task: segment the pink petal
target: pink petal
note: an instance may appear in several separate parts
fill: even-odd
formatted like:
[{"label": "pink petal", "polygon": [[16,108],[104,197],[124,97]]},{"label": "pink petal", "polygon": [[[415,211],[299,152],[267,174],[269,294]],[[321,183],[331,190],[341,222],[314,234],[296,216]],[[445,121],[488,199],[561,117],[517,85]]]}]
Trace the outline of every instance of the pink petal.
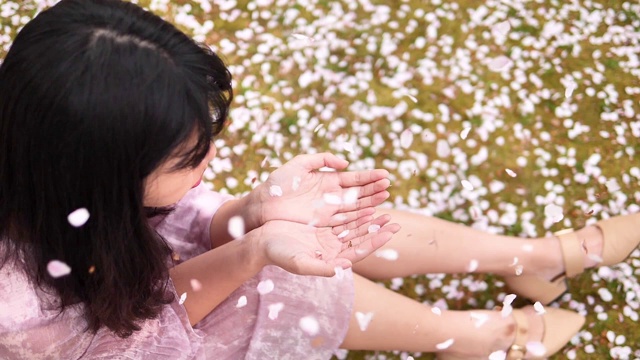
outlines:
[{"label": "pink petal", "polygon": [[65,263],[61,261],[57,260],[53,260],[49,262],[47,266],[47,270],[49,273],[53,278],[58,278],[70,274],[71,270],[71,268]]}]

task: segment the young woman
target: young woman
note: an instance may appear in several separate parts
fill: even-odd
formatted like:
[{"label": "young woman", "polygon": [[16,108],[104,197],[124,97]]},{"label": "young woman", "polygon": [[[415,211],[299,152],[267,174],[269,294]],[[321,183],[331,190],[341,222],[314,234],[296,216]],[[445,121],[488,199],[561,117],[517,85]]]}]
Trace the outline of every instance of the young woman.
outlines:
[{"label": "young woman", "polygon": [[[355,172],[318,172],[324,166],[344,170],[348,163],[330,154],[300,155],[271,174],[268,180],[245,197],[236,200],[198,186],[203,171],[216,152],[210,140],[222,130],[232,98],[231,76],[220,59],[166,22],[132,4],[115,0],[63,0],[31,21],[20,31],[0,69],[0,318],[0,358],[15,359],[194,359],[326,359],[338,348],[441,352],[441,358],[472,358],[503,357],[533,359],[557,352],[579,329],[585,319],[569,311],[550,308],[541,316],[531,308],[509,311],[432,311],[429,307],[385,289],[364,278],[387,278],[415,273],[466,271],[470,260],[478,259],[478,270],[512,275],[509,265],[515,255],[525,264],[526,284],[536,283],[536,288],[522,287],[522,294],[534,298],[534,291],[552,283],[545,280],[564,272],[571,275],[583,252],[567,252],[557,239],[519,240],[493,236],[449,223],[405,213],[390,212],[403,229],[392,243],[386,244],[400,228],[387,213],[374,218],[374,208],[388,198],[386,170]],[[585,229],[586,247],[604,258],[622,243],[604,228],[604,236],[595,228]],[[398,252],[398,262],[367,255],[383,246]],[[434,251],[427,227],[440,238]],[[513,286],[524,283],[517,277]]]}]

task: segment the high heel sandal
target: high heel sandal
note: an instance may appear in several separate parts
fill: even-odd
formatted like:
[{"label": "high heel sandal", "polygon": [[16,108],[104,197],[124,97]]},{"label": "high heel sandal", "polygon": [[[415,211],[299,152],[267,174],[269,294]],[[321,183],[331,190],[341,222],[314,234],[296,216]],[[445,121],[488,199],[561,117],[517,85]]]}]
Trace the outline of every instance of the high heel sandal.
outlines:
[{"label": "high heel sandal", "polygon": [[[528,341],[528,333],[529,325],[526,314],[520,310],[514,310],[512,314],[514,318],[516,326],[516,331],[515,340],[507,352],[506,360],[536,360],[545,359],[550,356],[561,350],[581,328],[585,321],[584,317],[574,312],[562,309],[554,308],[547,308],[545,314],[539,316],[542,316],[544,328],[543,337],[541,342],[546,351],[542,357],[526,357],[527,353],[526,345]],[[439,353],[436,360],[470,360],[471,357],[445,353]],[[487,359],[486,355],[482,357],[476,359]]]},{"label": "high heel sandal", "polygon": [[[569,229],[555,233],[560,242],[565,270],[566,271],[550,281],[535,275],[508,276],[504,279],[506,284],[514,293],[534,301],[538,301],[545,305],[557,299],[567,291],[567,278],[575,277],[584,271],[584,254],[581,242],[573,230]],[[624,261],[640,243],[640,232],[637,228],[640,224],[640,213],[616,217],[601,221],[595,224],[601,231],[603,236],[603,245],[602,262],[596,266],[610,266]]]}]

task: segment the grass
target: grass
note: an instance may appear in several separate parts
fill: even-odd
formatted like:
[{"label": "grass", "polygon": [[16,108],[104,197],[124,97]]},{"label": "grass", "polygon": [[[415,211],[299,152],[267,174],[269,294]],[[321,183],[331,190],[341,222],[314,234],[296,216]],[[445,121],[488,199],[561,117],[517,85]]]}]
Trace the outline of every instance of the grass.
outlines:
[{"label": "grass", "polygon": [[[411,198],[426,212],[441,218],[473,225],[467,209],[482,202],[500,217],[511,204],[517,208],[517,222],[509,226],[490,219],[490,230],[520,236],[542,235],[566,227],[580,227],[601,218],[637,210],[640,185],[631,168],[638,167],[639,135],[631,130],[640,121],[637,94],[628,94],[626,89],[640,87],[638,73],[624,67],[629,58],[614,55],[613,48],[638,45],[638,37],[592,44],[589,37],[602,37],[611,27],[601,22],[595,33],[573,41],[542,38],[544,25],[552,19],[564,25],[564,35],[584,29],[584,15],[562,2],[523,3],[522,7],[492,6],[469,0],[435,1],[412,0],[387,2],[374,1],[375,6],[389,6],[389,19],[373,26],[375,15],[358,2],[340,4],[343,12],[353,11],[354,20],[336,25],[345,18],[334,14],[334,1],[311,1],[309,6],[293,5],[258,7],[252,1],[239,1],[237,7],[243,13],[234,21],[221,21],[217,6],[208,14],[194,1],[173,1],[162,15],[171,20],[188,2],[197,21],[214,20],[215,28],[205,39],[216,48],[224,38],[246,49],[246,56],[236,51],[222,54],[228,63],[243,67],[235,74],[237,95],[255,92],[267,97],[253,104],[238,100],[233,107],[251,110],[251,121],[228,132],[217,143],[220,150],[250,141],[255,131],[249,123],[256,124],[264,138],[249,144],[251,151],[228,154],[234,168],[209,179],[215,188],[239,194],[252,189],[250,169],[265,177],[270,169],[259,166],[266,154],[283,162],[300,152],[333,151],[350,160],[354,168],[369,158],[378,168],[391,163],[392,183],[390,202],[407,206]],[[611,349],[626,346],[640,358],[640,326],[627,314],[638,311],[638,300],[626,298],[640,293],[637,287],[640,261],[636,256],[614,270],[617,280],[591,271],[570,283],[573,295],[558,302],[562,308],[583,308],[589,316],[583,332],[554,359],[604,359],[618,356]],[[488,283],[486,292],[465,291],[465,297],[448,305],[460,309],[491,308],[500,294],[507,292],[499,278],[489,275],[460,275],[446,277],[445,284],[467,278]],[[639,10],[622,1],[597,1],[581,3],[589,14],[603,7],[621,16],[612,19],[612,24],[636,32],[640,31]],[[516,70],[489,72],[484,59],[526,52],[518,66],[525,77],[537,76],[542,82],[541,89],[529,80],[515,89]],[[492,24],[472,24],[470,10],[484,6],[489,10],[485,20],[493,16],[511,21],[509,36],[500,44],[491,36]],[[399,291],[419,301],[432,303],[447,296],[440,288],[418,295],[416,285],[429,289],[430,276],[407,277]],[[476,176],[486,189],[494,181],[504,183],[504,191],[487,192],[474,199],[467,197],[460,186],[440,176],[452,174],[461,179]],[[555,196],[563,201],[565,220],[557,224],[544,224],[544,196]],[[418,10],[435,14],[441,24],[437,37],[428,39],[421,50],[414,46],[432,22],[416,16]],[[416,159],[412,152],[424,154],[429,158],[426,167],[417,167],[414,175],[405,178],[394,165]],[[374,134],[385,143],[380,146],[355,144],[359,155],[345,151],[340,134],[356,140],[365,137],[373,140]],[[462,160],[437,156],[436,141],[444,139],[466,156]],[[416,124],[420,129],[410,149],[398,147],[399,130]],[[530,113],[521,113],[519,91],[538,95],[539,102]],[[361,352],[349,352],[347,359],[398,358],[409,354]],[[601,121],[601,111],[623,111],[625,99],[635,115],[628,118],[621,115],[618,121]],[[557,115],[562,106],[571,108],[570,120],[590,128],[575,136],[565,117]],[[298,86],[298,78],[306,71],[324,71],[322,76],[305,88]],[[269,71],[250,59],[266,44],[271,47],[264,62],[271,64]],[[313,29],[314,43],[294,43],[289,35]],[[266,30],[246,40],[240,39],[237,31],[262,25]],[[288,7],[298,8],[305,25],[285,21]],[[565,98],[564,77],[572,75],[578,84],[570,98]],[[3,33],[13,38],[18,27],[8,18],[1,18]],[[375,106],[386,109],[370,116],[350,108],[356,102],[364,103],[372,113]],[[384,57],[380,51],[386,33],[398,47]],[[36,12],[32,0],[23,1],[18,13],[30,17]],[[463,82],[483,91],[483,100],[463,91]],[[606,337],[609,330],[627,338],[620,347]],[[489,158],[475,165],[469,160],[485,147]],[[617,97],[600,98],[586,94],[589,87],[598,92],[617,93]],[[413,88],[417,103],[393,93]],[[598,294],[598,288],[609,288],[614,298],[606,303]],[[404,102],[408,110],[392,116],[386,111]],[[336,59],[318,57],[316,50],[325,46]],[[404,72],[411,74],[408,79],[389,86],[392,78]],[[467,125],[473,128],[466,140],[454,139]],[[621,188],[610,193],[605,183],[615,179]],[[354,78],[353,95],[339,89]],[[237,188],[226,188],[229,176],[240,180]],[[300,126],[300,110],[307,110],[311,117]],[[434,176],[426,175],[438,160],[443,163]],[[238,85],[252,74],[257,79],[248,87]],[[368,51],[366,46],[369,37],[378,44],[376,51]],[[415,111],[433,115],[433,122],[418,118]],[[372,131],[356,131],[353,124],[368,124]],[[259,11],[271,12],[265,19],[251,20]],[[428,59],[435,67],[419,69],[419,62]],[[357,80],[358,71],[371,74],[371,80]],[[179,23],[178,27],[190,33],[195,25]],[[268,121],[270,114],[282,112],[280,121]],[[289,46],[273,45],[265,33]],[[430,354],[410,354],[416,359],[432,359]],[[326,120],[319,115],[331,106],[335,106]],[[336,16],[334,23],[320,24],[326,16]],[[602,157],[597,165],[588,161],[596,153]],[[511,179],[504,168],[514,169],[518,176]],[[412,32],[406,31],[412,19],[418,24]],[[449,109],[450,119],[445,121],[441,108]],[[283,95],[282,88],[294,88],[292,95]],[[420,141],[421,136],[432,134],[432,141]],[[535,234],[527,233],[528,224],[534,224]],[[467,53],[467,58],[456,58],[456,52]],[[478,103],[487,113],[473,110]],[[540,48],[529,39],[545,42]],[[139,0],[141,5],[150,6],[150,0]],[[533,220],[526,220],[525,213],[533,213]],[[599,305],[607,316],[596,314]],[[267,82],[265,75],[273,76],[274,83]],[[322,130],[312,131],[318,124],[324,124]],[[288,72],[283,64],[292,61]],[[338,117],[346,120],[344,126],[337,121]],[[467,47],[473,41],[476,51]],[[601,58],[592,56],[599,49]]]}]

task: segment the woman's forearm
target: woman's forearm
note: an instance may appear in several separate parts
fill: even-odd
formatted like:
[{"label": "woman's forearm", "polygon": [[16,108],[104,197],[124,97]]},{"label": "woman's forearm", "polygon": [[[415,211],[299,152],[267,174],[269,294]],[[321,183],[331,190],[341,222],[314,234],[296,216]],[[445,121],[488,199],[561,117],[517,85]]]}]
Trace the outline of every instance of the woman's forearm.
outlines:
[{"label": "woman's forearm", "polygon": [[234,239],[229,232],[229,220],[237,215],[242,218],[244,226],[244,232],[247,233],[261,226],[261,216],[259,202],[252,198],[252,193],[242,198],[225,202],[217,211],[213,217],[210,226],[210,236],[213,248],[220,246]]},{"label": "woman's forearm", "polygon": [[[236,289],[261,270],[264,265],[256,254],[255,243],[247,238],[242,240],[229,242],[194,258],[188,260],[170,269],[170,276],[179,295],[186,293],[187,295],[184,305],[191,324],[195,325],[230,295]],[[201,284],[201,288],[196,291],[191,286],[193,278]],[[247,237],[251,237],[250,233]]]}]

